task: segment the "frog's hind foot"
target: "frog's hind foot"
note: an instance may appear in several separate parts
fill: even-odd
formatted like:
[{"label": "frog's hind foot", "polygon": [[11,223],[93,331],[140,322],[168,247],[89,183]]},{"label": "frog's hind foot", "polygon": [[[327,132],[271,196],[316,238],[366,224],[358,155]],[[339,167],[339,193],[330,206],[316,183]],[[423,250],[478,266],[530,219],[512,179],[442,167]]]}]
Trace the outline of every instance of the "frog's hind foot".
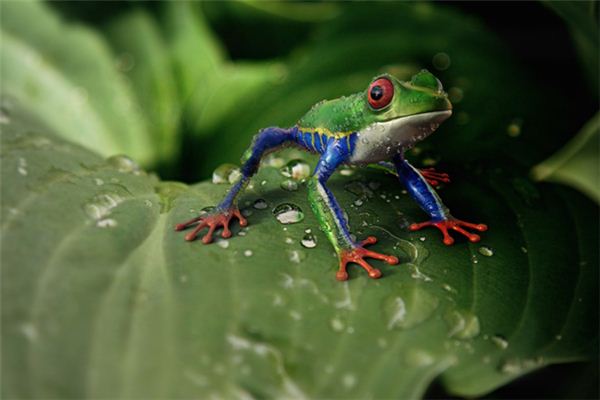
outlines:
[{"label": "frog's hind foot", "polygon": [[448,174],[443,172],[439,172],[434,169],[436,168],[427,168],[419,170],[420,174],[425,178],[428,183],[433,186],[437,186],[441,183],[450,183],[450,178]]},{"label": "frog's hind foot", "polygon": [[191,232],[185,235],[185,240],[192,241],[196,238],[199,232],[206,227],[208,227],[208,232],[202,238],[202,242],[205,244],[211,243],[213,239],[213,233],[217,228],[222,227],[223,229],[221,235],[224,238],[228,238],[232,236],[232,232],[229,228],[229,224],[232,218],[234,217],[238,219],[241,227],[248,225],[247,220],[242,215],[238,208],[234,207],[224,211],[219,211],[215,210],[206,215],[199,216],[183,223],[178,224],[174,227],[176,231],[181,231],[199,222]]},{"label": "frog's hind foot", "polygon": [[445,220],[434,221],[434,220],[421,223],[415,223],[409,226],[409,230],[416,231],[428,226],[433,226],[439,229],[443,235],[443,243],[447,245],[451,245],[454,243],[454,239],[449,235],[448,230],[451,229],[463,235],[468,238],[468,240],[474,243],[480,241],[480,236],[469,232],[462,228],[473,229],[482,232],[488,230],[487,225],[483,224],[476,224],[467,222],[454,218],[444,219]]},{"label": "frog's hind foot", "polygon": [[336,279],[340,281],[344,281],[348,279],[347,266],[348,263],[356,263],[366,270],[369,276],[374,279],[380,278],[382,274],[380,270],[372,267],[372,266],[363,259],[367,257],[385,261],[386,262],[391,265],[398,264],[399,261],[397,257],[383,254],[365,249],[364,246],[376,243],[377,239],[373,236],[369,236],[368,238],[361,242],[359,246],[349,249],[342,249],[339,254],[340,266],[338,271],[336,274]]}]

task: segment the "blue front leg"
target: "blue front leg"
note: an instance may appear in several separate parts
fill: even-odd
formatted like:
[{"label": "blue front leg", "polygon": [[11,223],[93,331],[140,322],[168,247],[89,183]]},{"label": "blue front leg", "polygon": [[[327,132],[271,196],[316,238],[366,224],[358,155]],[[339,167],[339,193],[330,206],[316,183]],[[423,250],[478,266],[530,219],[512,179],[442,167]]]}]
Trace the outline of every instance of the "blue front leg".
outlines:
[{"label": "blue front leg", "polygon": [[408,229],[415,231],[427,226],[433,226],[439,229],[443,235],[443,241],[446,245],[450,245],[454,243],[454,239],[448,233],[449,228],[465,236],[472,242],[478,242],[480,239],[479,235],[468,232],[464,228],[474,229],[479,231],[483,231],[487,230],[487,226],[483,224],[475,224],[456,219],[450,213],[448,209],[442,202],[440,198],[421,173],[408,162],[402,155],[398,155],[393,160],[399,179],[405,186],[410,195],[431,218],[431,220],[426,222],[411,225]]},{"label": "blue front leg", "polygon": [[240,177],[229,190],[221,202],[209,214],[199,216],[185,222],[176,225],[175,229],[179,231],[198,223],[193,230],[184,237],[189,241],[194,240],[199,232],[204,228],[208,228],[208,232],[203,236],[202,240],[205,244],[211,242],[214,231],[219,228],[223,228],[221,236],[228,239],[232,234],[229,225],[231,219],[235,217],[239,220],[241,226],[246,226],[247,222],[239,210],[236,204],[236,199],[239,194],[247,185],[251,177],[257,172],[261,159],[265,153],[275,150],[283,145],[287,142],[293,142],[295,139],[296,128],[286,129],[275,127],[272,127],[261,130],[254,138],[252,144],[243,157]]}]

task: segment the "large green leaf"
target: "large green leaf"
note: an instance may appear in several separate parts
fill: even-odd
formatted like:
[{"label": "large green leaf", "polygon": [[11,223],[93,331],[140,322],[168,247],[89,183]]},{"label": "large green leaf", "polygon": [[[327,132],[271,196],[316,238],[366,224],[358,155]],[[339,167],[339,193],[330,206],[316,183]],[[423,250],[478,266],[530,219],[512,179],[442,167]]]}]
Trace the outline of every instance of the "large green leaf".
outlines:
[{"label": "large green leaf", "polygon": [[146,164],[154,161],[155,149],[152,145],[141,112],[130,88],[115,67],[115,59],[104,40],[92,30],[81,26],[65,23],[44,3],[32,1],[9,2],[0,3],[1,30],[2,44],[0,51],[2,86],[1,94],[16,99],[62,136],[106,156],[118,153],[127,153]]},{"label": "large green leaf", "polygon": [[[407,223],[425,218],[392,177],[376,173],[333,176],[330,186],[348,212],[350,223],[360,238],[373,233],[381,239],[373,248],[395,254],[402,260],[399,266],[378,265],[385,277],[373,281],[355,267],[347,283],[335,281],[336,257],[309,210],[304,184],[296,191],[281,190],[282,174],[274,167],[264,167],[240,202],[250,214],[250,226],[229,240],[208,246],[186,242],[171,227],[218,201],[228,187],[205,182],[194,186],[156,180],[123,156],[106,159],[48,134],[15,107],[2,117],[1,189],[2,393],[5,398],[96,397],[154,398],[201,397],[411,398],[420,396],[438,376],[449,393],[471,396],[481,394],[546,364],[588,359],[596,355],[598,332],[598,254],[597,207],[576,192],[554,185],[536,185],[507,171],[471,168],[470,175],[452,170],[453,183],[440,192],[457,216],[490,224],[480,245],[459,240],[452,248],[442,245],[438,231],[406,232]],[[282,226],[270,212],[277,204],[291,202],[305,211],[303,222]],[[299,244],[309,228],[316,237],[317,247],[308,249]],[[251,206],[256,199],[265,199],[266,209]]]},{"label": "large green leaf", "polygon": [[152,135],[154,149],[158,152],[157,161],[166,162],[171,161],[176,158],[180,138],[177,133],[181,117],[181,106],[178,94],[176,81],[171,62],[170,53],[160,30],[153,18],[147,12],[138,9],[122,16],[112,22],[108,30],[111,43],[119,55],[121,69],[132,82],[138,102],[145,111],[145,116],[148,121],[148,128]]}]

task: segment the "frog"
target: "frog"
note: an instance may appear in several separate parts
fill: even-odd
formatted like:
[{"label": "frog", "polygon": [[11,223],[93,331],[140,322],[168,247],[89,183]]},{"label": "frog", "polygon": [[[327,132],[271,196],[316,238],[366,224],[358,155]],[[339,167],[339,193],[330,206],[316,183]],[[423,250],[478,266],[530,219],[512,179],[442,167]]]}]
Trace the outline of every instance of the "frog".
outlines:
[{"label": "frog", "polygon": [[464,236],[471,242],[478,242],[481,236],[476,233],[488,230],[487,224],[469,222],[455,218],[433,188],[440,183],[450,183],[448,174],[431,169],[417,169],[404,157],[407,151],[436,131],[440,124],[451,116],[453,107],[439,79],[427,70],[421,70],[405,82],[386,72],[372,79],[365,91],[317,103],[291,127],[285,128],[273,126],[261,130],[254,136],[250,146],[243,155],[239,177],[234,181],[221,202],[210,211],[175,226],[176,231],[193,228],[184,238],[188,241],[194,241],[202,230],[207,229],[201,240],[205,244],[211,243],[217,229],[221,229],[221,237],[226,239],[232,236],[230,224],[236,218],[242,228],[249,224],[237,205],[237,199],[259,168],[261,160],[265,155],[288,146],[293,146],[318,155],[319,159],[307,183],[309,204],[321,228],[334,248],[340,264],[335,277],[340,281],[348,280],[348,265],[355,264],[363,268],[370,278],[376,279],[382,276],[381,270],[373,266],[369,259],[380,260],[392,266],[399,263],[398,257],[370,250],[366,247],[377,243],[377,238],[371,235],[360,241],[352,235],[345,213],[326,183],[340,166],[376,166],[395,174],[406,191],[429,217],[426,222],[413,223],[408,226],[409,231],[417,231],[427,227],[435,227],[441,232],[443,243],[449,246],[455,243],[450,231]]}]

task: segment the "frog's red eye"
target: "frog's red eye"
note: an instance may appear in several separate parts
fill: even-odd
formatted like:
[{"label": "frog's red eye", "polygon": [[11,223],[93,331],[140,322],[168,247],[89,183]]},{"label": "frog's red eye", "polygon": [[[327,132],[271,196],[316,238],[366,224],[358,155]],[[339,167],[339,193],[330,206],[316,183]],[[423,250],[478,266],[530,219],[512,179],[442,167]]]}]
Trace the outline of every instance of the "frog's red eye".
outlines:
[{"label": "frog's red eye", "polygon": [[393,97],[394,92],[394,88],[392,82],[387,78],[380,78],[372,82],[368,89],[368,101],[372,108],[376,109],[380,109],[386,107],[391,101]]}]

